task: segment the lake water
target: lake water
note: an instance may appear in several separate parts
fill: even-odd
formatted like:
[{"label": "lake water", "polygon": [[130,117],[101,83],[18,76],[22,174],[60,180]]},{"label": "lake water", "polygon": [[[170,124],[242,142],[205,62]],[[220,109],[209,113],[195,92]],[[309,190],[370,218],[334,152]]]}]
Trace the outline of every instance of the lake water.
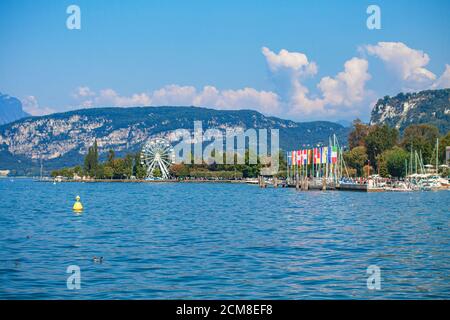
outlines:
[{"label": "lake water", "polygon": [[[0,299],[213,299],[322,299],[450,298],[450,242],[449,217],[450,192],[385,193],[329,192],[297,192],[293,189],[261,189],[253,185],[230,184],[118,183],[42,183],[19,179],[0,179]],[[368,290],[366,268],[371,265],[377,265],[381,271],[381,290]],[[71,265],[78,265],[81,271],[81,289],[69,291],[65,281],[70,275],[65,270]],[[76,195],[80,195],[85,211],[80,215],[74,214],[71,209]],[[103,256],[102,263],[92,261],[94,256]]]}]

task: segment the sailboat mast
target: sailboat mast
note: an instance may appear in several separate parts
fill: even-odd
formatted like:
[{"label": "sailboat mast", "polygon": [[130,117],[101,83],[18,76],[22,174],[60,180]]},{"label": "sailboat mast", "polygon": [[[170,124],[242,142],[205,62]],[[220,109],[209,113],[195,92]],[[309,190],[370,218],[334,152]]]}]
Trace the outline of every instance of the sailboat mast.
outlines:
[{"label": "sailboat mast", "polygon": [[413,155],[413,145],[411,144],[410,159],[410,174],[412,174],[413,168],[412,169]]},{"label": "sailboat mast", "polygon": [[436,174],[438,174],[438,152],[439,144],[439,140],[437,137],[436,142]]},{"label": "sailboat mast", "polygon": [[289,156],[288,152],[286,150],[286,177],[287,183],[290,179],[289,178],[289,160],[288,156]]},{"label": "sailboat mast", "polygon": [[418,173],[418,159],[419,157],[417,151],[415,151],[415,173]]},{"label": "sailboat mast", "polygon": [[409,176],[408,175],[408,170],[407,159],[405,159],[405,177]]}]

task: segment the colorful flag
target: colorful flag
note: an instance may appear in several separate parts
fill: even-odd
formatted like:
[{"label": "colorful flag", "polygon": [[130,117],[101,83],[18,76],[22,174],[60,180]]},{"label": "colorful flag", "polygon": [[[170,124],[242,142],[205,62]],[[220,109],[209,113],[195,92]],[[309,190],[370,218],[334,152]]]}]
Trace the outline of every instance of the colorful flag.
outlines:
[{"label": "colorful flag", "polygon": [[320,148],[314,148],[313,152],[314,156],[314,158],[313,163],[316,164],[320,164],[321,158],[320,152]]},{"label": "colorful flag", "polygon": [[300,166],[302,165],[301,160],[301,151],[299,150],[297,150],[297,160],[296,158],[297,162],[297,165]]},{"label": "colorful flag", "polygon": [[309,164],[308,159],[308,151],[309,150],[306,149],[302,150],[302,154],[303,158],[302,161],[303,159],[303,164],[305,165]]},{"label": "colorful flag", "polygon": [[322,160],[322,149],[320,146],[318,149],[318,159],[317,159],[319,164],[323,163],[321,162]]},{"label": "colorful flag", "polygon": [[330,163],[331,165],[332,161],[332,148],[333,147],[329,146],[327,148],[327,163]]},{"label": "colorful flag", "polygon": [[291,166],[292,164],[292,155],[289,151],[287,154],[287,160],[288,166]]},{"label": "colorful flag", "polygon": [[326,164],[327,162],[327,158],[328,148],[326,147],[321,147],[321,162],[322,164]]},{"label": "colorful flag", "polygon": [[338,151],[337,147],[335,146],[333,146],[332,149],[332,162],[333,164],[337,163]]},{"label": "colorful flag", "polygon": [[295,166],[296,164],[296,152],[294,151],[292,151],[292,166]]}]

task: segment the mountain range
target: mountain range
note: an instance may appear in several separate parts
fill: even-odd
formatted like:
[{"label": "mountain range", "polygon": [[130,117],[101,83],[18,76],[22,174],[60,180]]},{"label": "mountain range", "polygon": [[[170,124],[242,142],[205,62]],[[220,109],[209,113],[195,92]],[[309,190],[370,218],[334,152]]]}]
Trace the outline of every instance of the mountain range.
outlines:
[{"label": "mountain range", "polygon": [[168,107],[98,108],[84,109],[38,117],[27,118],[0,126],[0,169],[10,169],[12,174],[37,174],[42,159],[45,170],[81,164],[89,146],[96,140],[99,148],[100,157],[105,157],[108,150],[113,149],[118,156],[140,150],[145,142],[151,137],[162,137],[172,142],[177,141],[173,130],[180,129],[194,130],[194,121],[202,121],[203,130],[210,129],[226,130],[268,129],[279,129],[280,137],[280,147],[284,150],[311,146],[317,144],[325,144],[334,133],[342,143],[346,142],[349,129],[333,122],[323,121],[305,122],[301,123],[267,116],[253,110],[220,110],[195,107]]}]

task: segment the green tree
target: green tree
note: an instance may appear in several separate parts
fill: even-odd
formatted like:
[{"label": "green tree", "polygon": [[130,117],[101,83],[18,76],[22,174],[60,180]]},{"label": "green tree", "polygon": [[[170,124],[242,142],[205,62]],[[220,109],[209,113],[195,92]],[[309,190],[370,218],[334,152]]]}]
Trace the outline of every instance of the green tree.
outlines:
[{"label": "green tree", "polygon": [[115,158],[115,153],[113,149],[109,149],[108,153],[107,160],[108,163],[112,163],[112,162]]},{"label": "green tree", "polygon": [[74,174],[74,169],[72,168],[64,168],[60,169],[54,170],[51,172],[51,175],[52,177],[61,176],[72,179]]},{"label": "green tree", "polygon": [[[409,153],[403,149],[399,147],[395,146],[393,149],[387,150],[382,153],[380,157],[380,161],[386,169],[388,174],[394,177],[404,177],[406,173],[405,162],[409,157]],[[381,170],[380,173],[381,175]]]},{"label": "green tree", "polygon": [[366,124],[365,124],[359,119],[357,119],[353,121],[353,129],[348,136],[349,148],[352,149],[359,146],[364,146],[364,140],[367,135],[368,135],[370,126]]},{"label": "green tree", "polygon": [[385,162],[381,159],[381,155],[379,155],[377,160],[378,166],[378,174],[382,177],[389,177],[389,173],[386,162]]},{"label": "green tree", "polygon": [[153,169],[153,176],[157,178],[158,178],[162,177],[162,175],[161,171],[159,167],[157,167]]},{"label": "green tree", "polygon": [[90,148],[89,146],[88,151],[84,159],[84,171],[88,176],[90,173],[92,161],[92,157],[91,146]]},{"label": "green tree", "polygon": [[60,175],[61,175],[60,172],[61,171],[57,169],[52,171],[51,172],[51,176],[54,178]]},{"label": "green tree", "polygon": [[112,168],[114,173],[113,175],[115,179],[124,179],[126,176],[127,169],[126,168],[124,159],[120,158],[115,158],[110,164]]},{"label": "green tree", "polygon": [[128,178],[130,178],[133,173],[133,157],[131,154],[127,154],[123,159],[123,161],[124,169],[123,167],[125,177]]},{"label": "green tree", "polygon": [[105,176],[104,169],[105,165],[103,163],[99,163],[97,167],[96,172],[95,178],[99,179],[103,179],[107,178]]},{"label": "green tree", "polygon": [[94,140],[93,151],[93,163],[94,175],[97,168],[99,163],[99,156],[98,149],[98,145],[96,140]]},{"label": "green tree", "polygon": [[385,151],[395,146],[397,142],[398,136],[398,130],[394,128],[391,128],[386,124],[382,126],[375,126],[371,127],[370,131],[364,140],[367,151],[368,158],[371,165],[377,165],[377,157]]},{"label": "green tree", "polygon": [[286,169],[287,165],[286,152],[282,150],[280,150],[276,155],[275,153],[274,157],[278,157],[278,162],[279,166],[277,175],[280,177],[286,177],[287,173]]},{"label": "green tree", "polygon": [[[256,154],[251,154],[249,149],[248,151],[248,148],[245,152],[244,159],[244,164],[237,164],[237,156],[236,154],[235,160],[235,164],[232,166],[230,171],[234,171],[235,173],[240,172],[242,172],[244,178],[253,178],[258,176],[262,167],[261,161],[258,155]],[[256,163],[254,163],[250,164],[251,157],[253,159],[257,158],[256,159]],[[268,167],[271,164],[267,164]]]},{"label": "green tree", "polygon": [[446,147],[449,146],[450,146],[450,130],[446,135],[440,138],[439,143],[439,159],[441,163],[445,163],[446,159]]},{"label": "green tree", "polygon": [[75,172],[78,176],[82,176],[83,172],[83,170],[81,166],[80,165],[76,165],[78,166],[74,167],[74,174]]},{"label": "green tree", "polygon": [[348,176],[351,177],[356,177],[358,176],[357,171],[356,169],[349,167],[348,167],[346,171],[343,173],[346,174],[348,173]]},{"label": "green tree", "polygon": [[190,173],[188,166],[182,163],[180,164],[176,164],[172,165],[169,169],[171,175],[176,177],[178,178],[182,178],[187,177],[191,174]]},{"label": "green tree", "polygon": [[354,168],[359,176],[363,175],[363,168],[364,166],[367,162],[368,158],[367,151],[366,147],[362,146],[357,146],[351,150],[346,152],[343,154],[345,162],[349,167]]},{"label": "green tree", "polygon": [[84,170],[88,175],[92,176],[96,176],[98,165],[98,153],[97,142],[95,139],[93,146],[89,147],[87,155],[85,156],[84,163]]},{"label": "green tree", "polygon": [[436,140],[439,136],[439,132],[438,128],[432,125],[426,124],[415,124],[407,127],[404,132],[403,137],[401,144],[409,153],[412,149],[422,154],[424,164],[429,163],[432,159],[434,157],[433,150],[435,150]]},{"label": "green tree", "polygon": [[109,165],[105,165],[103,168],[103,173],[105,178],[110,179],[112,179],[114,176],[114,172],[113,167],[112,169]]},{"label": "green tree", "polygon": [[139,152],[134,155],[134,165],[133,174],[136,178],[141,179],[145,178],[146,174],[146,170],[144,166],[141,163],[140,153]]}]

